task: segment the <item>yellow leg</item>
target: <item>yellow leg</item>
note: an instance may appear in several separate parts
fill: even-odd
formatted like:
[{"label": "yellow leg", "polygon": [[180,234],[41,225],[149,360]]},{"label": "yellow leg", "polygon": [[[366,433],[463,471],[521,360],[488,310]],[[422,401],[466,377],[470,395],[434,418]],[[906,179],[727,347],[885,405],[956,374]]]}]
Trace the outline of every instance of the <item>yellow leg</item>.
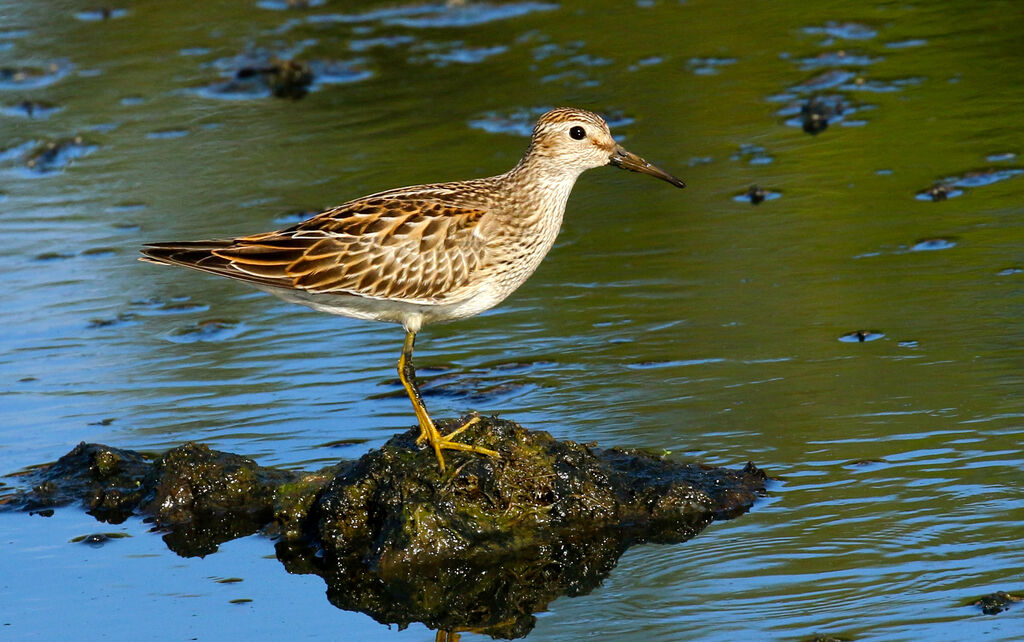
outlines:
[{"label": "yellow leg", "polygon": [[398,363],[398,369],[401,381],[411,401],[418,420],[421,432],[417,440],[418,445],[427,441],[433,448],[442,473],[446,467],[441,450],[446,449],[472,452],[494,457],[500,456],[495,450],[455,442],[453,438],[480,420],[479,416],[475,417],[457,429],[445,436],[441,435],[428,413],[419,390],[415,382],[415,368],[412,361],[412,355],[415,339],[415,332],[408,331],[405,340],[402,353]]}]

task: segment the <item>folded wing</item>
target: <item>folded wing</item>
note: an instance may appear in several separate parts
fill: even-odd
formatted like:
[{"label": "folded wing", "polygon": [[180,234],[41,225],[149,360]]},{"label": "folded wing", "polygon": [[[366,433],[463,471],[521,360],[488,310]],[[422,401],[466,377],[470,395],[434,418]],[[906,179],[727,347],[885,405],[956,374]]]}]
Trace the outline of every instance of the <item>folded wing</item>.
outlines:
[{"label": "folded wing", "polygon": [[418,303],[439,304],[460,299],[471,282],[471,275],[483,266],[488,256],[480,226],[487,214],[485,210],[459,207],[432,200],[395,197],[369,197],[335,208],[285,230],[227,240],[149,244],[142,251],[147,261],[184,266],[264,286],[302,290],[317,294],[340,293]]}]

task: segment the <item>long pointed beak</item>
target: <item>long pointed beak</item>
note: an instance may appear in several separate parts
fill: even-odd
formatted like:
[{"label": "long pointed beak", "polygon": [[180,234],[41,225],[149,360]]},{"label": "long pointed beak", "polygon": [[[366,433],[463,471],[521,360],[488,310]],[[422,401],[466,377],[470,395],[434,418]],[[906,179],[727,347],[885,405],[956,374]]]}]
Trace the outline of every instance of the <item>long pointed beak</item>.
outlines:
[{"label": "long pointed beak", "polygon": [[618,144],[610,157],[609,162],[614,165],[620,168],[631,171],[648,174],[665,181],[679,188],[683,188],[686,186],[684,181],[649,163],[642,158],[626,150]]}]

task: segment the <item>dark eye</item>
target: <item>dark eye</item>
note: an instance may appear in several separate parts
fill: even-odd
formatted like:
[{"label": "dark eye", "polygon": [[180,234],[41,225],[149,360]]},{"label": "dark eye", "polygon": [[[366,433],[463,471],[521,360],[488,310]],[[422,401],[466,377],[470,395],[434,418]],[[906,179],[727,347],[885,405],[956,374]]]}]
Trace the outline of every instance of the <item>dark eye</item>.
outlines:
[{"label": "dark eye", "polygon": [[586,136],[586,132],[583,127],[579,126],[573,126],[569,131],[570,137],[576,140],[583,140]]}]

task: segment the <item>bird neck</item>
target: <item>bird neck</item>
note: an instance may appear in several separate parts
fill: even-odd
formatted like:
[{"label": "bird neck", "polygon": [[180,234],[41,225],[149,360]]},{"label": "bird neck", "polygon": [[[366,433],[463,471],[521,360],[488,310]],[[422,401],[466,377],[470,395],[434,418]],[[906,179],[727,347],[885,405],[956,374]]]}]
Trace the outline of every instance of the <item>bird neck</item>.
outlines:
[{"label": "bird neck", "polygon": [[517,165],[504,176],[511,193],[516,194],[525,201],[532,201],[539,214],[553,215],[560,218],[572,189],[581,171],[570,167],[544,155],[528,153]]}]

